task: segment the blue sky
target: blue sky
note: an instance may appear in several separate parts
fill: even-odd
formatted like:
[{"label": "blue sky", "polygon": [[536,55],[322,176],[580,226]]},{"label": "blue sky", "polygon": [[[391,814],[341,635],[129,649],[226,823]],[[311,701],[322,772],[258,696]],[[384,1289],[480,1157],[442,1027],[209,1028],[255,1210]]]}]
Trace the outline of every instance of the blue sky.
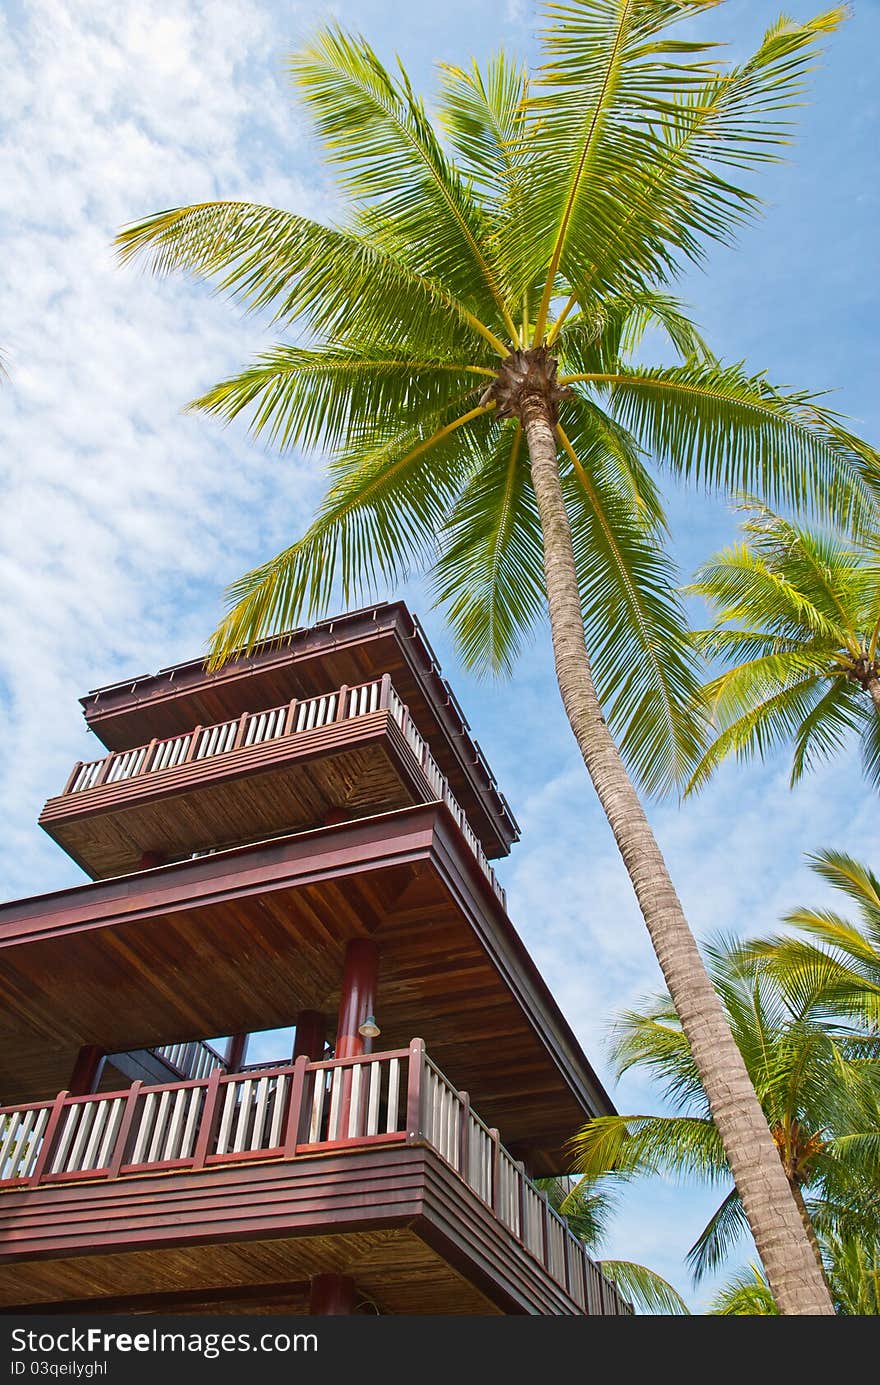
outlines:
[{"label": "blue sky", "polygon": [[[219,196],[241,197],[330,218],[336,197],[283,78],[285,53],[328,14],[366,33],[384,57],[399,51],[419,86],[430,89],[435,60],[463,62],[498,46],[532,52],[535,8],[524,0],[449,0],[441,9],[352,0],[330,7],[251,0],[141,0],[125,7],[107,0],[27,0],[0,15],[0,67],[6,79],[0,162],[4,274],[0,290],[0,338],[12,376],[0,393],[0,712],[4,727],[0,764],[0,897],[20,896],[76,882],[80,873],[35,826],[41,804],[63,784],[73,760],[101,753],[82,723],[77,697],[90,688],[195,655],[215,622],[223,586],[300,531],[320,490],[320,457],[278,459],[234,429],[181,413],[181,406],[270,340],[265,323],[246,320],[203,288],[178,280],[159,283],[115,264],[109,243],[120,224],[161,208]],[[880,48],[880,4],[858,0],[815,75],[791,161],[762,179],[769,212],[732,250],[718,250],[681,288],[715,350],[801,388],[837,390],[833,403],[878,442],[878,100],[873,56]],[[415,585],[404,594],[417,610],[523,828],[523,840],[499,872],[508,888],[510,912],[584,1046],[611,1087],[604,1035],[615,1011],[658,985],[659,974],[624,874],[561,712],[542,634],[506,685],[480,684],[459,668],[438,613]],[[700,800],[651,812],[696,934],[766,929],[786,909],[823,893],[802,864],[803,851],[834,845],[876,862],[876,812],[852,758],[843,758],[791,794],[784,755],[760,767],[727,767]],[[712,1195],[657,1180],[629,1191],[607,1249],[663,1271],[698,1307],[707,1289],[692,1290],[682,1258],[712,1205]],[[733,520],[723,503],[673,491],[669,506],[683,575],[733,533]],[[735,55],[754,43],[777,10],[765,3],[730,0],[710,20]],[[613,1087],[620,1110],[650,1110],[656,1101],[640,1079]],[[790,0],[786,8],[804,19],[814,8]]]}]

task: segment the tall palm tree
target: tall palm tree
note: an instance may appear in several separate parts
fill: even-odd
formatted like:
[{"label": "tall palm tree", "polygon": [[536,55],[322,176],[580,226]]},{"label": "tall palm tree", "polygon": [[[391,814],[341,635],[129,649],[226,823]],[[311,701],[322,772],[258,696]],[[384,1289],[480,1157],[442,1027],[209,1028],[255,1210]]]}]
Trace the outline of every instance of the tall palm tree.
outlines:
[{"label": "tall palm tree", "polygon": [[[711,976],[770,1128],[778,1156],[818,1261],[822,1261],[816,1231],[880,1240],[880,1064],[876,1041],[814,1017],[810,1003],[803,1011],[792,1007],[781,987],[748,947],[723,941],[708,948]],[[729,1179],[729,1165],[698,1069],[668,996],[660,996],[621,1016],[615,1031],[615,1059],[621,1073],[637,1066],[658,1079],[675,1115],[618,1115],[594,1119],[572,1141],[576,1167],[590,1178],[669,1172],[724,1185]],[[697,1278],[720,1265],[747,1224],[736,1186],[728,1191],[688,1255]]]},{"label": "tall palm tree", "polygon": [[705,598],[715,614],[716,626],[696,636],[703,653],[730,661],[732,666],[709,683],[706,691],[720,729],[693,772],[689,789],[700,787],[728,754],[743,759],[763,755],[779,744],[793,741],[792,785],[815,763],[838,752],[853,736],[860,742],[865,773],[875,787],[880,787],[880,557],[879,549],[790,522],[763,506],[752,505],[750,519],[742,526],[748,541],[722,551],[702,566],[688,590]]},{"label": "tall palm tree", "polygon": [[[120,238],[122,256],[147,255],[158,272],[180,269],[214,279],[223,291],[306,335],[274,348],[195,403],[227,421],[248,410],[253,431],[285,447],[321,444],[333,452],[332,485],[311,528],[283,553],[232,586],[232,609],[212,641],[215,664],[325,607],[339,583],[344,598],[416,567],[429,569],[469,664],[504,669],[545,609],[549,612],[556,672],[567,716],[631,877],[666,980],[695,1053],[774,1292],[787,1313],[832,1311],[765,1124],[625,763],[650,791],[680,780],[701,747],[701,720],[692,711],[697,678],[664,541],[663,512],[645,449],[673,473],[705,486],[750,489],[770,500],[864,523],[877,485],[877,458],[809,395],[789,392],[713,358],[666,287],[683,263],[700,259],[707,240],[727,241],[758,205],[738,175],[775,157],[818,41],[839,24],[842,8],[803,24],[780,19],[745,63],[723,69],[711,44],[671,36],[671,25],[713,6],[716,0],[574,0],[548,6],[542,65],[534,77],[502,55],[482,70],[444,67],[438,133],[401,66],[390,74],[364,39],[328,28],[292,59],[291,69],[350,203],[343,226],[327,226],[291,213],[240,203],[208,203],[160,213],[127,229]],[[635,366],[631,352],[651,325],[661,326],[682,360],[663,369]]]},{"label": "tall palm tree", "polygon": [[566,1219],[571,1230],[595,1258],[604,1275],[616,1284],[625,1298],[648,1314],[665,1315],[689,1315],[690,1311],[684,1299],[670,1283],[650,1268],[634,1262],[598,1257],[616,1203],[615,1192],[608,1179],[582,1176],[576,1179],[564,1176],[537,1180],[538,1186],[547,1193],[550,1204]]},{"label": "tall palm tree", "polygon": [[783,921],[809,935],[805,937],[786,933],[752,943],[752,950],[796,1006],[833,1015],[843,1015],[880,1035],[880,879],[867,867],[842,852],[827,850],[806,856],[811,867],[821,878],[845,895],[861,917],[857,924],[833,910],[800,907],[785,915]]}]

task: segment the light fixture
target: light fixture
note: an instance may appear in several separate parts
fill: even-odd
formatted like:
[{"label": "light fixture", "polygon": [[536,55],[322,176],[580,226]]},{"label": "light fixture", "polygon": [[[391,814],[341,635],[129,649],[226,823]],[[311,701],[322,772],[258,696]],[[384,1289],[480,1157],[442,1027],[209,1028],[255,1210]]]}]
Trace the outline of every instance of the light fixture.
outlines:
[{"label": "light fixture", "polygon": [[363,1037],[372,1039],[378,1037],[381,1031],[373,1015],[370,1013],[358,1027],[358,1034]]}]

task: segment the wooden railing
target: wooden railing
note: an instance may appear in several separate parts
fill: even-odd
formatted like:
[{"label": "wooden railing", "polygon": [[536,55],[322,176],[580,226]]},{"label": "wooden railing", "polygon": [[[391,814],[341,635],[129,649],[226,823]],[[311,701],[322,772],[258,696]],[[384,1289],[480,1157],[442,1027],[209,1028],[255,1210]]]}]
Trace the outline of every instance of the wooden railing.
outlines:
[{"label": "wooden railing", "polygon": [[505,891],[497,879],[480,842],[408,710],[391,683],[388,674],[379,679],[353,687],[345,686],[332,692],[302,701],[295,699],[283,705],[182,734],[125,751],[113,752],[104,758],[86,763],[78,762],[71,774],[61,796],[67,796],[193,763],[385,709],[395,718],[436,799],[446,803],[497,898],[506,907]]},{"label": "wooden railing", "polygon": [[585,1314],[621,1315],[632,1311],[588,1255],[579,1240],[501,1143],[498,1131],[487,1127],[471,1108],[467,1093],[458,1091],[426,1055],[423,1041],[415,1039],[408,1049],[315,1063],[301,1057],[293,1064],[229,1075],[216,1066],[209,1077],[152,1087],[136,1082],[127,1091],[79,1097],[62,1092],[53,1102],[0,1108],[0,1191],[77,1181],[114,1178],[162,1171],[200,1169],[244,1160],[291,1159],[306,1153],[357,1148],[378,1143],[429,1144]]},{"label": "wooden railing", "polygon": [[149,1051],[176,1070],[183,1079],[196,1079],[207,1077],[214,1068],[218,1067],[225,1071],[227,1067],[226,1059],[205,1041],[197,1040],[184,1043],[172,1044],[154,1048]]}]

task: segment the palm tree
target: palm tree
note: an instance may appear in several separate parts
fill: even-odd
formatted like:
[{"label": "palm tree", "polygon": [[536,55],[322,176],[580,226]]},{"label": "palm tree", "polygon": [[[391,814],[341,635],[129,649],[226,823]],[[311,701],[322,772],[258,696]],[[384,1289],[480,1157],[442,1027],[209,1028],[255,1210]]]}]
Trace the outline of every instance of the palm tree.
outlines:
[{"label": "palm tree", "polygon": [[869,1032],[880,1033],[880,880],[870,869],[844,853],[828,850],[806,856],[811,868],[830,885],[845,895],[860,915],[860,925],[833,911],[800,907],[785,915],[783,921],[810,935],[806,938],[783,934],[751,944],[753,951],[796,1006],[832,1015],[842,1015],[865,1026]]},{"label": "palm tree", "polygon": [[[880,1063],[876,1041],[816,1018],[809,1009],[792,1009],[784,992],[748,947],[723,941],[708,948],[711,975],[769,1126],[778,1156],[818,1262],[822,1261],[816,1231],[880,1241]],[[675,1114],[599,1117],[586,1125],[573,1142],[576,1168],[593,1179],[615,1175],[622,1180],[649,1173],[670,1172],[724,1185],[729,1179],[729,1166],[698,1070],[669,997],[660,996],[621,1016],[615,1031],[615,1057],[620,1074],[636,1066],[656,1077]],[[720,1265],[747,1224],[736,1186],[729,1190],[688,1254],[697,1279]]]},{"label": "palm tree", "polygon": [[[547,1193],[550,1205],[566,1219],[571,1230],[595,1258],[598,1254],[615,1206],[614,1190],[607,1179],[559,1176],[537,1180],[537,1186]],[[668,1315],[689,1315],[690,1311],[685,1301],[671,1284],[651,1269],[634,1262],[602,1258],[596,1260],[604,1275],[615,1283],[625,1298],[646,1313]]]},{"label": "palm tree", "polygon": [[[341,227],[246,203],[216,202],[166,211],[130,227],[118,238],[123,258],[145,253],[159,273],[179,269],[215,280],[221,290],[306,336],[272,349],[195,403],[226,421],[248,410],[253,431],[284,447],[323,445],[333,453],[329,494],[303,538],[231,587],[232,608],[212,640],[214,665],[326,607],[338,585],[345,600],[416,567],[429,570],[468,663],[503,670],[545,609],[549,612],[556,673],[569,721],[630,875],[663,971],[698,1062],[760,1252],[784,1312],[832,1311],[761,1113],[625,764],[650,791],[680,781],[702,746],[701,718],[693,710],[698,679],[664,541],[663,511],[645,449],[676,475],[729,493],[740,488],[847,522],[866,523],[877,482],[877,457],[813,399],[713,359],[667,286],[683,263],[700,259],[707,240],[727,241],[759,204],[734,178],[773,157],[789,134],[784,112],[795,101],[819,42],[844,16],[840,8],[802,25],[780,19],[748,61],[724,70],[710,44],[670,37],[671,25],[713,6],[716,0],[574,0],[548,8],[543,64],[534,77],[502,54],[483,70],[444,67],[439,135],[401,66],[392,76],[363,39],[328,28],[291,60],[291,71],[341,178],[350,209]],[[631,356],[647,326],[660,325],[681,359],[665,369],[635,366]]]},{"label": "palm tree", "polygon": [[[865,1242],[856,1237],[845,1238],[830,1236],[821,1238],[823,1258],[836,1312],[842,1315],[863,1316],[880,1315],[880,1245]],[[760,1268],[754,1264],[735,1274],[716,1295],[709,1309],[710,1315],[777,1315],[778,1311],[765,1277]]]},{"label": "palm tree", "polygon": [[742,526],[749,540],[719,553],[702,566],[688,590],[705,598],[714,612],[716,625],[696,636],[703,652],[734,664],[709,684],[706,690],[721,730],[694,770],[689,789],[702,785],[724,758],[733,753],[741,759],[764,755],[777,745],[793,741],[792,786],[817,762],[836,753],[853,736],[860,742],[865,773],[875,787],[880,786],[880,570],[877,548],[798,525],[759,505],[751,505],[751,518]]}]

